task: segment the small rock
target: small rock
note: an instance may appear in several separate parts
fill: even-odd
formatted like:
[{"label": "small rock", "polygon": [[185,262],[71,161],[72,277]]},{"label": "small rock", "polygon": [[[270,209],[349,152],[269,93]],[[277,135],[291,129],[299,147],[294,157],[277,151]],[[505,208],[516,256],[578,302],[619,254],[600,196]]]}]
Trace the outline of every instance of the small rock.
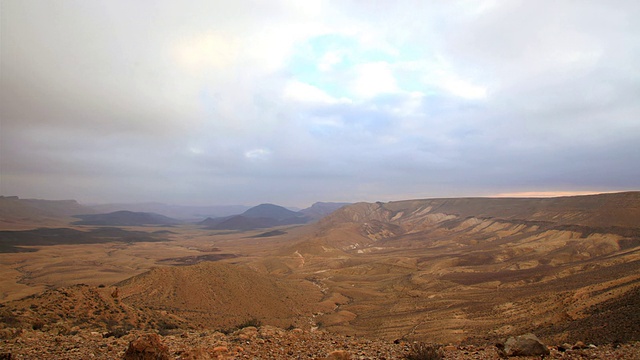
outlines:
[{"label": "small rock", "polygon": [[545,355],[551,354],[549,350],[544,344],[543,345],[534,334],[529,333],[527,334],[515,337],[511,337],[503,344],[496,345],[502,356],[522,356]]},{"label": "small rock", "polygon": [[572,345],[567,343],[563,343],[562,345],[558,346],[558,351],[563,352],[568,351],[566,350],[571,350],[573,346]]},{"label": "small rock", "polygon": [[581,341],[577,341],[573,346],[572,349],[576,350],[581,349],[586,349],[587,347],[585,343]]},{"label": "small rock", "polygon": [[219,356],[225,354],[229,352],[228,348],[225,346],[218,346],[213,348],[213,353],[215,356]]},{"label": "small rock", "polygon": [[202,348],[196,348],[194,349],[190,349],[181,354],[180,359],[183,360],[209,360],[213,358]]},{"label": "small rock", "polygon": [[267,339],[272,338],[276,336],[280,336],[284,333],[283,330],[273,326],[265,325],[260,328],[259,333],[260,337]]},{"label": "small rock", "polygon": [[254,339],[258,336],[258,331],[256,327],[250,326],[246,327],[239,330],[235,333],[239,339],[243,340],[247,340]]}]

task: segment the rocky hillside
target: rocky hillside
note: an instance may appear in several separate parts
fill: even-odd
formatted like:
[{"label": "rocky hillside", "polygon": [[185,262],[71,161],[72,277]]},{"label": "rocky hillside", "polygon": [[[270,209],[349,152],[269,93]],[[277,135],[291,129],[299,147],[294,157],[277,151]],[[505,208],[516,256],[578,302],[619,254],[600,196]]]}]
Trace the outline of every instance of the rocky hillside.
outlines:
[{"label": "rocky hillside", "polygon": [[[0,357],[6,359],[140,359],[143,354],[153,354],[155,359],[283,359],[301,358],[334,360],[345,359],[405,359],[415,356],[437,353],[443,355],[445,359],[501,359],[501,348],[490,344],[467,344],[461,345],[416,343],[402,339],[388,340],[333,334],[322,330],[293,328],[287,330],[258,322],[244,322],[223,330],[204,324],[196,325],[167,310],[133,306],[122,298],[122,292],[113,287],[91,287],[84,284],[53,290],[39,295],[7,303],[0,307]],[[640,355],[640,342],[597,346],[582,342],[573,344],[546,344],[549,358],[558,359],[634,359]]]},{"label": "rocky hillside", "polygon": [[194,326],[201,326],[220,329],[230,328],[238,324],[255,319],[265,323],[286,328],[290,326],[307,327],[313,324],[312,317],[315,310],[314,304],[320,300],[321,293],[311,282],[282,279],[260,273],[245,266],[216,262],[203,262],[194,266],[158,268],[116,284],[123,302],[139,308],[148,308],[166,311],[187,321]]},{"label": "rocky hillside", "polygon": [[[282,252],[291,271],[307,273],[326,289],[327,294],[348,299],[340,303],[336,311],[327,313],[319,319],[332,330],[348,334],[365,332],[376,336],[438,339],[442,341],[461,341],[472,338],[496,338],[503,335],[531,331],[544,334],[555,341],[583,338],[589,334],[589,341],[626,341],[640,338],[640,321],[632,305],[640,285],[640,192],[548,199],[442,199],[376,203],[359,203],[338,210],[315,225],[313,234]],[[588,329],[599,323],[597,332]]]},{"label": "rocky hillside", "polygon": [[355,222],[375,220],[399,224],[404,223],[432,222],[436,216],[448,216],[465,219],[469,217],[510,221],[545,222],[557,225],[577,225],[595,228],[617,227],[628,228],[640,228],[640,192],[631,192],[550,198],[467,198],[412,200],[383,203],[361,203],[342,208],[331,216],[327,221],[351,221]]},{"label": "rocky hillside", "polygon": [[313,219],[320,219],[325,216],[328,215],[344,206],[350,205],[350,203],[323,202],[316,202],[311,206],[299,212]]}]

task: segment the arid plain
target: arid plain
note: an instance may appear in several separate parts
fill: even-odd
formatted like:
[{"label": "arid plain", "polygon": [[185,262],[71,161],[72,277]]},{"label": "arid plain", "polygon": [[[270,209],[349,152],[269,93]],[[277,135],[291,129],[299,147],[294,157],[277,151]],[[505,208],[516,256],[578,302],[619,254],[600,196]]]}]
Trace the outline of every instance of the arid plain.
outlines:
[{"label": "arid plain", "polygon": [[[447,343],[488,344],[512,335],[533,332],[549,345],[579,341],[600,344],[640,341],[640,191],[614,194],[542,199],[501,199],[479,198],[416,200],[385,203],[360,203],[346,206],[312,224],[243,231],[210,230],[194,223],[170,226],[107,227],[72,225],[71,213],[82,209],[34,212],[10,210],[2,214],[4,252],[0,254],[2,316],[26,323],[38,321],[51,326],[64,320],[51,304],[69,303],[74,312],[75,324],[89,324],[106,329],[125,324],[127,328],[151,328],[171,322],[171,328],[225,330],[253,320],[283,328],[319,329],[330,333],[375,339]],[[88,305],[97,301],[90,296],[106,299],[115,297],[127,310],[116,314]],[[23,246],[15,233],[28,231],[27,238],[48,239],[52,242]],[[65,300],[51,300],[60,287],[75,295]]]}]

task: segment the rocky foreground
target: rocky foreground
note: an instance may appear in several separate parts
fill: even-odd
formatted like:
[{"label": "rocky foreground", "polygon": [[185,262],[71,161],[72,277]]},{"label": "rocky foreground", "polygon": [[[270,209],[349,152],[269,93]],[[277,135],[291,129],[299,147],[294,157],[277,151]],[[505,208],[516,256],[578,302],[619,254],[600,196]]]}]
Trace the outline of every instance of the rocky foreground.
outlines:
[{"label": "rocky foreground", "polygon": [[[270,326],[244,328],[228,334],[215,331],[188,331],[178,330],[162,335],[147,331],[133,330],[125,334],[103,333],[78,329],[64,335],[46,331],[20,329],[13,333],[8,329],[4,329],[3,338],[0,342],[0,359],[204,359],[427,359],[499,359],[505,356],[503,344],[483,346],[473,345],[437,345],[420,348],[418,344],[401,341],[374,340],[344,336],[318,331],[304,331],[300,329],[284,330]],[[640,359],[640,341],[630,343],[599,346],[581,344],[553,346],[545,346],[549,353],[542,358],[560,359]],[[541,358],[537,355],[521,358]]]}]

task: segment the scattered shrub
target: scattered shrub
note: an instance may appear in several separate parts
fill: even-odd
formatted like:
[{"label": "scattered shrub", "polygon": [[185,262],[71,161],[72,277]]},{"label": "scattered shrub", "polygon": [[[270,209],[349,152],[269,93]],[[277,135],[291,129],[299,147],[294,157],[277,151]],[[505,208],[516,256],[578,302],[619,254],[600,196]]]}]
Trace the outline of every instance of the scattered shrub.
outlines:
[{"label": "scattered shrub", "polygon": [[40,330],[44,327],[45,323],[41,320],[35,320],[32,324],[32,329],[35,330]]},{"label": "scattered shrub", "polygon": [[422,343],[414,343],[408,355],[404,355],[406,360],[440,360],[444,358],[444,354],[443,351],[439,345],[435,345]]},{"label": "scattered shrub", "polygon": [[238,330],[243,329],[249,327],[260,327],[262,324],[262,322],[256,318],[252,318],[234,327],[230,328],[224,328],[219,330],[222,334],[228,335]]},{"label": "scattered shrub", "polygon": [[180,328],[176,324],[162,320],[157,323],[157,325],[158,333],[163,336],[170,335],[172,329],[173,330]]},{"label": "scattered shrub", "polygon": [[123,327],[119,327],[111,330],[104,334],[103,333],[103,338],[107,338],[111,337],[120,338],[128,334],[130,330],[130,329]]},{"label": "scattered shrub", "polygon": [[261,321],[255,318],[253,318],[244,322],[237,326],[237,329],[242,329],[248,327],[259,327],[262,325]]},{"label": "scattered shrub", "polygon": [[20,324],[20,320],[10,311],[5,311],[1,313],[0,314],[0,322],[5,324],[10,327],[16,327]]}]

